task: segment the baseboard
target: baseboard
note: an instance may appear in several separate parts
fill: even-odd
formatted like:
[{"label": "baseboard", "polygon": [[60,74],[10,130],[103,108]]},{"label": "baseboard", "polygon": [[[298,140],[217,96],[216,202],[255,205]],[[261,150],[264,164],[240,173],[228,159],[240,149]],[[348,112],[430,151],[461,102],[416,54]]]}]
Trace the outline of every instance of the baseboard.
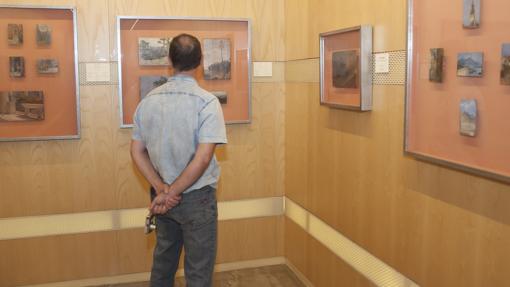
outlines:
[{"label": "baseboard", "polygon": [[[34,285],[26,285],[23,287],[76,287],[95,286],[113,284],[131,283],[138,282],[148,281],[150,277],[150,272],[144,272],[142,273],[138,273],[105,277],[93,278],[61,282],[57,282]],[[216,264],[215,268],[215,272],[220,272],[237,270],[241,269],[254,268],[266,266],[279,265],[287,263],[285,257],[271,257],[273,258],[268,258],[235,262]],[[178,277],[184,276],[184,269],[179,269],[176,275]]]},{"label": "baseboard", "polygon": [[307,287],[314,287],[314,286],[304,274],[295,266],[288,260],[286,258],[286,263],[285,263],[302,283]]}]

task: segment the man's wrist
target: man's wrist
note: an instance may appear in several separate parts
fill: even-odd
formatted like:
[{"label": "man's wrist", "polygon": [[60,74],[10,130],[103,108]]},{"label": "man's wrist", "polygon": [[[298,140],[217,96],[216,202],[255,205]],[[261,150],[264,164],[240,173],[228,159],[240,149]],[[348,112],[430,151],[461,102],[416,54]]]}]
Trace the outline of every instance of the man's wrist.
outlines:
[{"label": "man's wrist", "polygon": [[180,195],[180,194],[177,190],[173,184],[169,185],[168,184],[165,188],[165,193],[170,194],[176,196]]},{"label": "man's wrist", "polygon": [[161,181],[161,182],[156,183],[154,187],[156,191],[157,196],[158,195],[162,193],[164,193],[165,189],[165,185],[166,185],[165,183]]}]

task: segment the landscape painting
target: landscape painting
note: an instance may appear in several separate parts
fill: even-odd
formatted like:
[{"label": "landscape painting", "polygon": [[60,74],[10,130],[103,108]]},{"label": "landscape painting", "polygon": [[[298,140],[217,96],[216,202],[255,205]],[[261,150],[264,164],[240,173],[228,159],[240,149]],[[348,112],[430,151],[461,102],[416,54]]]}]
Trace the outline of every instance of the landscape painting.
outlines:
[{"label": "landscape painting", "polygon": [[10,76],[14,78],[18,78],[26,76],[25,75],[25,64],[24,57],[9,57],[10,71]]},{"label": "landscape painting", "polygon": [[461,77],[482,77],[483,73],[483,68],[484,54],[480,52],[476,52],[472,53],[459,53],[457,61],[457,75]]},{"label": "landscape painting", "polygon": [[164,84],[168,81],[168,77],[164,76],[141,76],[140,79],[140,100],[143,100],[147,95],[150,92],[154,89]]},{"label": "landscape painting", "polygon": [[23,42],[23,25],[21,24],[8,24],[8,44],[12,46],[18,46],[22,44]]},{"label": "landscape painting", "polygon": [[213,91],[212,94],[217,97],[221,105],[222,104],[227,104],[228,96],[227,92],[223,91]]},{"label": "landscape painting", "polygon": [[38,121],[44,120],[44,99],[42,91],[12,91],[10,92],[0,92],[0,122]]},{"label": "landscape painting", "polygon": [[51,44],[52,40],[52,30],[50,26],[45,24],[37,24],[36,29],[36,40],[38,45],[43,46],[47,46]]},{"label": "landscape painting", "polygon": [[37,67],[38,73],[43,74],[53,74],[58,73],[59,69],[59,65],[57,60],[55,59],[40,59],[38,60],[37,61]]},{"label": "landscape painting", "polygon": [[480,27],[480,14],[481,16],[480,9],[481,8],[480,1],[482,0],[463,0],[464,2],[463,13],[463,27],[467,29],[475,29]]},{"label": "landscape painting", "polygon": [[477,101],[474,99],[462,99],[460,105],[460,134],[465,136],[474,137],[476,136],[477,128],[477,119],[478,115],[477,106]]},{"label": "landscape painting", "polygon": [[172,38],[139,38],[139,65],[144,66],[170,66],[169,53],[169,49]]},{"label": "landscape painting", "polygon": [[359,68],[359,58],[357,50],[350,50],[348,51],[341,51],[333,52],[332,59],[332,68],[333,86],[336,88],[358,88]]},{"label": "landscape painting", "polygon": [[230,52],[231,48],[229,39],[204,39],[203,48],[204,46],[203,53],[204,57],[203,61],[204,67],[204,80],[229,80],[231,77],[231,57]]},{"label": "landscape painting", "polygon": [[506,43],[502,45],[501,71],[500,80],[500,81],[502,85],[510,85],[510,43]]},{"label": "landscape painting", "polygon": [[429,75],[429,81],[432,82],[438,83],[442,83],[443,79],[443,67],[444,49],[442,48],[432,48],[434,49],[430,49],[431,58],[430,62]]}]

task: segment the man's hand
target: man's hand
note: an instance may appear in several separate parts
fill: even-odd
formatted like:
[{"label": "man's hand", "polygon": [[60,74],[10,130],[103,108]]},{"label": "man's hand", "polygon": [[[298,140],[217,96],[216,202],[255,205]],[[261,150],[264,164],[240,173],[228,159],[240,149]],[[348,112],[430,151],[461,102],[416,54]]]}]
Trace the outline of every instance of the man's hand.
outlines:
[{"label": "man's hand", "polygon": [[165,185],[164,192],[163,192],[156,196],[152,203],[151,202],[150,210],[152,214],[165,214],[169,210],[179,204],[180,200],[181,200],[181,196],[171,192],[167,192],[168,190],[168,185]]}]

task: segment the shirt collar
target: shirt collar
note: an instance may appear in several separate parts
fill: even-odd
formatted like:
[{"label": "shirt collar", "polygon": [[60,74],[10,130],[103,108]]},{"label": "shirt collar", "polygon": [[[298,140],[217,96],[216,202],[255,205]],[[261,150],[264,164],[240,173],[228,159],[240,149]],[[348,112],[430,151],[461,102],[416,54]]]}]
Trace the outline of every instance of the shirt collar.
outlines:
[{"label": "shirt collar", "polygon": [[178,75],[171,76],[169,79],[169,81],[184,81],[194,83],[196,84],[196,80],[191,76],[180,74],[176,74]]}]

